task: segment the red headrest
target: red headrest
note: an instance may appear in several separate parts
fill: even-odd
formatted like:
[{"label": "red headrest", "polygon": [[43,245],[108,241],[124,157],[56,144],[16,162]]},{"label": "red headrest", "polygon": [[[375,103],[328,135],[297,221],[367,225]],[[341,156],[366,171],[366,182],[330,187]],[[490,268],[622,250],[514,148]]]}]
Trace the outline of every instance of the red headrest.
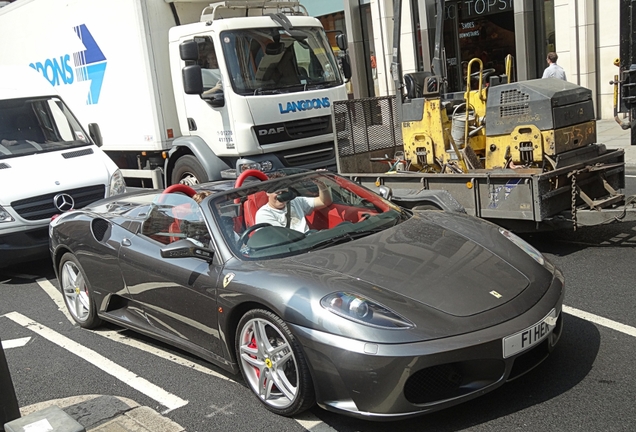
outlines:
[{"label": "red headrest", "polygon": [[254,194],[248,196],[248,197],[244,204],[243,210],[246,227],[250,227],[255,224],[255,219],[256,213],[263,205],[267,204],[268,200],[268,196],[263,190]]}]

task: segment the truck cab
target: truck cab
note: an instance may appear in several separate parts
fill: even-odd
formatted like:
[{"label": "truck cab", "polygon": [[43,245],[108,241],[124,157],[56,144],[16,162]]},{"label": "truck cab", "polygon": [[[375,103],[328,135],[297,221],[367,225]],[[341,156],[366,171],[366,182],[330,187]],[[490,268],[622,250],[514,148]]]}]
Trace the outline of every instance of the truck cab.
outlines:
[{"label": "truck cab", "polygon": [[[336,169],[330,106],[334,100],[346,99],[344,78],[320,22],[301,13],[288,16],[280,12],[281,5],[288,7],[292,2],[270,2],[269,8],[258,8],[259,16],[248,16],[255,11],[242,3],[229,1],[215,4],[203,11],[201,22],[171,28],[169,33],[171,66],[176,104],[183,136],[173,143],[177,148],[173,154],[186,149],[197,151],[199,139],[207,143],[216,157],[200,157],[201,164],[216,164],[216,168],[202,167],[207,171],[218,171],[224,178],[233,178],[244,169],[255,168],[265,171],[294,167]],[[193,177],[179,166],[173,166],[173,182],[191,183]]]}]

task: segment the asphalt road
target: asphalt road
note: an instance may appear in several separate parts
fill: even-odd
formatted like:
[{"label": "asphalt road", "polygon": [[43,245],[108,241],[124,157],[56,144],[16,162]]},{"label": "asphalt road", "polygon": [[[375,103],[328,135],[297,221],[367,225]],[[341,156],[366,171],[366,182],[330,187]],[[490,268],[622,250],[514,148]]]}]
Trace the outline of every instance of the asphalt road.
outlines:
[{"label": "asphalt road", "polygon": [[[573,231],[523,236],[563,270],[566,278],[565,327],[559,346],[543,364],[529,374],[482,397],[450,409],[411,420],[392,423],[376,423],[343,417],[315,408],[302,417],[289,419],[273,415],[263,408],[240,379],[194,357],[115,326],[107,326],[99,331],[86,331],[72,324],[55,301],[57,284],[49,261],[42,261],[0,271],[0,337],[17,345],[5,351],[20,407],[47,400],[85,394],[99,394],[123,396],[156,409],[191,431],[241,430],[266,431],[385,431],[389,429],[416,431],[581,431],[633,431],[636,427],[636,376],[633,372],[636,355],[636,252],[636,223],[631,222]],[[636,194],[636,177],[629,177],[625,193]]]}]

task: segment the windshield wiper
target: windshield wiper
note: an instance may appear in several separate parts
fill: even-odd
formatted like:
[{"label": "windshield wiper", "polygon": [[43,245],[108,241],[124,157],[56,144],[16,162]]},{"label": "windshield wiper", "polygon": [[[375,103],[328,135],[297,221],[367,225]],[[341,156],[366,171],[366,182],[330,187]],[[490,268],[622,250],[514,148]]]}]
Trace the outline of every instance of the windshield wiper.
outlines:
[{"label": "windshield wiper", "polygon": [[310,250],[316,250],[323,249],[326,247],[348,242],[357,239],[370,235],[383,230],[381,229],[374,229],[370,230],[365,230],[349,232],[341,234],[319,242],[315,244],[308,248]]}]

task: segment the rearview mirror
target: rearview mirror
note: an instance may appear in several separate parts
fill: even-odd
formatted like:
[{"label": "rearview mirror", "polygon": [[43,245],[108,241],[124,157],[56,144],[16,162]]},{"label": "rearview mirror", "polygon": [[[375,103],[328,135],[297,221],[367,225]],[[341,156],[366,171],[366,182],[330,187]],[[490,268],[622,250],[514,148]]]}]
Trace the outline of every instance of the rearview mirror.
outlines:
[{"label": "rearview mirror", "polygon": [[201,67],[197,65],[187,65],[182,70],[182,76],[184,91],[186,94],[195,95],[203,93],[203,83],[201,71]]},{"label": "rearview mirror", "polygon": [[380,185],[382,186],[379,186],[379,195],[383,197],[384,199],[391,200],[392,196],[392,189],[389,187],[384,185]]},{"label": "rearview mirror", "polygon": [[96,123],[89,123],[88,126],[89,133],[90,137],[93,141],[97,147],[101,147],[103,145],[103,141],[99,125]]},{"label": "rearview mirror", "polygon": [[348,45],[346,34],[342,33],[337,35],[336,36],[336,42],[339,49],[343,51],[346,51],[348,47],[347,45]]},{"label": "rearview mirror", "polygon": [[198,246],[188,239],[183,239],[172,243],[164,247],[160,251],[162,258],[185,258],[189,257],[194,258],[199,258],[209,262],[212,261],[214,254],[213,250]]},{"label": "rearview mirror", "polygon": [[181,60],[186,61],[197,61],[199,57],[198,44],[193,40],[192,40],[182,42],[179,46],[179,51]]}]

